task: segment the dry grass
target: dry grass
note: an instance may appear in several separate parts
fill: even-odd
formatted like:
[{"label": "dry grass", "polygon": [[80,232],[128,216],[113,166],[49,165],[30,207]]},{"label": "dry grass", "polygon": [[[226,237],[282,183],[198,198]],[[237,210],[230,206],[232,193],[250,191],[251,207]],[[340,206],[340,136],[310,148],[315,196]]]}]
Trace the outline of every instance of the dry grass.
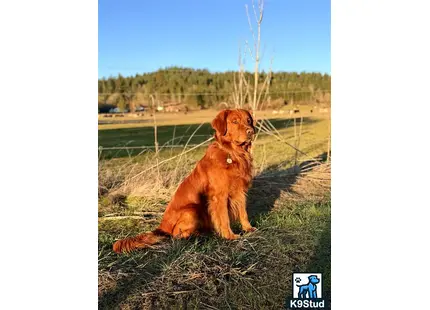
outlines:
[{"label": "dry grass", "polygon": [[[161,165],[156,165],[155,154],[152,150],[144,150],[141,155],[115,159],[99,161],[99,190],[100,194],[115,193],[126,195],[154,195],[163,197],[164,193],[170,194],[178,184],[193,168],[196,162],[203,156],[206,146],[210,141],[207,135],[198,141],[201,147],[187,147],[188,143],[199,133],[200,125],[194,131],[190,131],[188,136],[181,136],[182,141],[186,146],[182,149],[163,149],[163,143],[158,157]],[[253,155],[254,159],[255,173],[259,174],[268,169],[274,169],[287,168],[293,166],[295,161],[309,160],[326,152],[328,135],[328,120],[324,118],[310,118],[303,121],[300,144],[296,143],[297,138],[294,134],[293,119],[284,119],[278,123],[278,129],[270,127],[271,122],[265,121],[263,126],[266,130],[262,130],[259,134],[256,141]],[[171,130],[165,132],[164,140],[172,140],[173,125]],[[300,153],[290,146],[298,146]]]},{"label": "dry grass", "polygon": [[[274,128],[266,124],[268,133],[259,135],[256,142],[254,153],[255,177],[248,195],[248,208],[251,221],[259,230],[255,233],[245,235],[237,241],[230,242],[211,236],[171,241],[146,250],[123,256],[116,255],[111,249],[112,243],[117,239],[153,229],[158,225],[165,207],[181,180],[194,168],[195,164],[204,154],[205,147],[200,147],[180,156],[185,150],[162,150],[159,154],[159,161],[164,163],[154,168],[154,155],[150,152],[137,156],[100,160],[99,167],[99,217],[99,298],[100,308],[119,309],[280,309],[291,290],[291,275],[293,271],[321,270],[325,277],[326,298],[330,299],[330,188],[331,170],[330,163],[325,161],[329,126],[327,118],[319,117],[306,120],[302,125],[300,140],[294,137],[294,128],[290,126],[293,121],[287,119]],[[297,146],[302,153],[295,151],[289,144]]]}]

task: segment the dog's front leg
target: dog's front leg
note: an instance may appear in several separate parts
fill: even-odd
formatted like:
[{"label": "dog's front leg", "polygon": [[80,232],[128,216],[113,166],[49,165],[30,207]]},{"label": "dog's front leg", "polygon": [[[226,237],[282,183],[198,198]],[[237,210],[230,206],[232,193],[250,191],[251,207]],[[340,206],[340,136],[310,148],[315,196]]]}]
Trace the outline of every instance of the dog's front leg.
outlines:
[{"label": "dog's front leg", "polygon": [[256,228],[251,226],[246,209],[246,194],[242,191],[235,193],[231,196],[230,202],[232,208],[235,208],[238,214],[239,220],[243,230],[246,232],[252,232],[256,230]]},{"label": "dog's front leg", "polygon": [[216,232],[222,237],[228,239],[237,239],[240,235],[234,234],[231,229],[228,211],[228,193],[216,192],[209,196],[209,201],[208,212],[210,216],[213,226]]}]

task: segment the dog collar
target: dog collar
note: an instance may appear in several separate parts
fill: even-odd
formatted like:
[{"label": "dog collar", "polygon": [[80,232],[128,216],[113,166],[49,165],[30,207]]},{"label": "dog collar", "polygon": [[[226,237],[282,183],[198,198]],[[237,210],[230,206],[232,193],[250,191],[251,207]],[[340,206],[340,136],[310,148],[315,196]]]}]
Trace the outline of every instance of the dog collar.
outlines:
[{"label": "dog collar", "polygon": [[226,161],[229,165],[230,164],[233,162],[231,158],[230,154],[228,154]]}]

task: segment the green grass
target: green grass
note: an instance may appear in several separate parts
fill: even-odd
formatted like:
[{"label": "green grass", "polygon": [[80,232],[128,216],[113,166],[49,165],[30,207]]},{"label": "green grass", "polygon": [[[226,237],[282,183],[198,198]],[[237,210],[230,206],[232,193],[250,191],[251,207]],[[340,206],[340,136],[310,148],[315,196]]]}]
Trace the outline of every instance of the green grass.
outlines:
[{"label": "green grass", "polygon": [[[154,127],[134,127],[132,128],[104,129],[99,131],[98,136],[98,145],[104,147],[125,147],[148,146],[154,146],[155,142]],[[157,126],[157,139],[160,147],[164,145],[185,145],[190,137],[195,131],[195,135],[189,140],[189,144],[198,144],[213,136],[214,132],[209,122],[205,122],[199,129],[200,124],[174,125],[167,125]],[[133,150],[107,150],[102,152],[102,158],[106,159],[135,156],[143,150],[135,149]],[[288,129],[292,130],[294,123],[294,119],[272,119],[271,122],[277,130],[284,132]],[[321,120],[314,118],[304,117],[303,122],[305,127]],[[299,126],[300,118],[296,118],[297,126]]]},{"label": "green grass", "polygon": [[[155,249],[149,249],[127,255],[118,255],[111,252],[112,243],[118,235],[118,231],[107,226],[100,227],[99,246],[99,261],[101,293],[99,299],[100,308],[109,309],[212,309],[278,309],[282,309],[285,299],[291,295],[291,282],[292,272],[318,271],[323,273],[325,298],[330,299],[330,200],[326,199],[319,202],[312,202],[293,204],[286,204],[266,214],[261,214],[253,218],[254,225],[258,228],[257,232],[246,235],[235,241],[225,241],[213,236],[202,237],[185,240],[170,241]],[[129,223],[121,225],[128,233],[136,233],[142,229],[146,230],[155,227]]]},{"label": "green grass", "polygon": [[[290,174],[295,163],[295,152],[292,148],[268,135],[260,135],[257,140],[253,157],[256,174],[252,187],[248,194],[248,213],[252,222],[259,230],[234,241],[227,241],[211,235],[183,240],[170,240],[157,246],[126,255],[118,255],[112,252],[112,245],[115,240],[154,229],[158,226],[163,211],[177,185],[203,155],[206,147],[200,148],[144,174],[133,183],[130,190],[119,196],[111,195],[123,181],[154,164],[153,153],[149,152],[137,156],[135,152],[128,153],[124,151],[103,152],[99,162],[99,187],[104,187],[99,200],[99,308],[104,309],[282,309],[286,300],[292,293],[292,272],[322,272],[324,279],[323,291],[326,303],[330,303],[330,190],[324,178],[331,178],[327,172],[313,175]],[[328,120],[321,118],[305,118],[299,148],[311,157],[323,156],[327,148]],[[153,128],[148,127],[99,130],[99,145],[107,146],[130,145],[150,145],[154,143]],[[172,139],[174,130],[176,136],[191,135],[198,125],[159,126],[159,141],[161,145]],[[286,142],[295,144],[293,120],[277,119],[272,122]],[[159,155],[160,161],[179,153],[183,149],[163,149]],[[206,122],[196,134],[210,136],[213,131]],[[134,216],[140,214],[140,218],[128,217],[111,220],[106,216]],[[205,136],[200,136],[189,142],[194,144],[206,140]],[[308,158],[298,155],[297,164]],[[232,226],[238,233],[238,224]],[[180,144],[186,144],[187,136]]]}]

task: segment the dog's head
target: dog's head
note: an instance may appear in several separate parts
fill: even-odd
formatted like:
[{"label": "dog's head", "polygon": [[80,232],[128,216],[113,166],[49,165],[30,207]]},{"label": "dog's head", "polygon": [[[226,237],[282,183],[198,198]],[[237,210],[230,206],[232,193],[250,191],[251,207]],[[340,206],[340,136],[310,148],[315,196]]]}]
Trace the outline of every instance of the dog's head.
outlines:
[{"label": "dog's head", "polygon": [[224,141],[229,142],[236,145],[243,145],[250,144],[254,136],[255,130],[254,125],[254,121],[249,111],[242,109],[236,109],[234,110],[221,110],[216,117],[212,122],[212,126],[216,131],[216,139],[219,141]]},{"label": "dog's head", "polygon": [[312,275],[308,277],[310,283],[315,284],[316,284],[320,282],[320,280],[316,275]]}]

